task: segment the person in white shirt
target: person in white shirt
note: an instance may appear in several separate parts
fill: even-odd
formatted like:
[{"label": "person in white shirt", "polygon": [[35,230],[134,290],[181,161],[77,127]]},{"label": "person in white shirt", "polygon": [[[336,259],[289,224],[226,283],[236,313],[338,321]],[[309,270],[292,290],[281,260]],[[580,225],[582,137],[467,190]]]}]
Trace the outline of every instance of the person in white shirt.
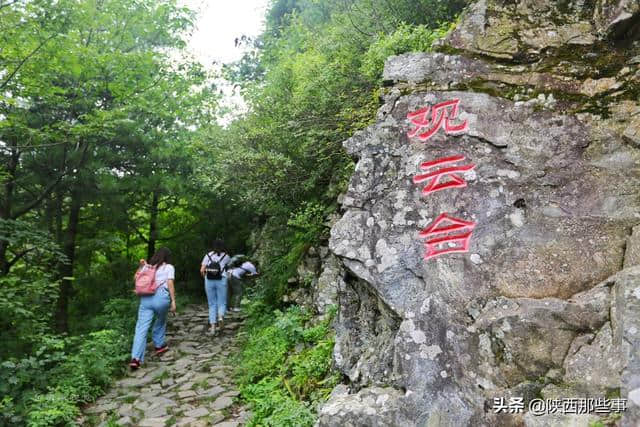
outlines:
[{"label": "person in white shirt", "polygon": [[129,365],[132,369],[137,369],[144,360],[148,330],[155,315],[155,320],[152,330],[152,338],[157,356],[168,350],[165,337],[168,310],[175,313],[176,309],[174,281],[175,277],[175,268],[170,263],[170,249],[161,247],[151,258],[148,263],[144,259],[140,260],[139,271],[145,268],[155,268],[155,282],[157,286],[154,294],[140,296],[140,301],[137,320],[131,354],[131,361]]},{"label": "person in white shirt", "polygon": [[222,328],[227,306],[227,276],[225,272],[225,268],[230,259],[224,248],[224,242],[220,240],[214,240],[211,245],[211,250],[204,255],[201,263],[200,272],[204,280],[205,289],[209,310],[209,322],[210,326],[209,333],[215,334],[217,327]]},{"label": "person in white shirt", "polygon": [[245,281],[249,279],[255,278],[258,274],[256,267],[253,263],[248,260],[245,260],[238,265],[230,269],[230,288],[231,294],[230,303],[231,311],[235,312],[240,311],[241,300],[242,298]]}]

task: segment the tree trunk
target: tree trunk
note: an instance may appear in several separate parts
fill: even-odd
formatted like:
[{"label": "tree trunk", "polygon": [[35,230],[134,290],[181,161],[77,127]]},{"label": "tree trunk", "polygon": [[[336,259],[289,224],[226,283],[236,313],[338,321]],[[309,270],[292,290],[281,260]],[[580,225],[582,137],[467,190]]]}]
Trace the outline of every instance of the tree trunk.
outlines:
[{"label": "tree trunk", "polygon": [[68,263],[61,263],[59,267],[60,280],[60,291],[58,299],[56,318],[56,327],[59,332],[68,332],[68,307],[69,301],[73,293],[73,281],[76,241],[80,216],[80,212],[82,205],[80,184],[78,182],[79,177],[76,177],[71,194],[71,204],[69,214],[68,225],[65,231],[63,250],[68,259]]},{"label": "tree trunk", "polygon": [[56,217],[54,237],[56,242],[59,243],[62,241],[63,235],[63,209],[64,191],[57,191],[55,195],[55,213]]},{"label": "tree trunk", "polygon": [[156,243],[157,239],[157,226],[158,216],[159,194],[159,190],[154,190],[153,195],[150,213],[149,235],[148,246],[148,250],[147,261],[151,258],[155,252]]}]

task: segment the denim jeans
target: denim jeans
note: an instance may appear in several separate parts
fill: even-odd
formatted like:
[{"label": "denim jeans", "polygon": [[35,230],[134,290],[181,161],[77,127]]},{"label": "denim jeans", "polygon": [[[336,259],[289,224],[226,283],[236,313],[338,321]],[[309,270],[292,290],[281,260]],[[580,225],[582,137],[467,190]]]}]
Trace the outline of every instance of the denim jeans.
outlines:
[{"label": "denim jeans", "polygon": [[220,280],[213,280],[205,278],[205,289],[209,310],[209,323],[213,324],[217,323],[217,319],[223,318],[226,312],[227,294],[227,279],[224,275]]},{"label": "denim jeans", "polygon": [[132,359],[136,359],[143,363],[147,340],[147,334],[154,316],[154,314],[156,319],[152,331],[152,339],[155,347],[162,347],[165,343],[165,337],[167,316],[170,305],[170,296],[167,287],[162,287],[152,295],[140,297],[140,301],[136,326],[131,355]]}]

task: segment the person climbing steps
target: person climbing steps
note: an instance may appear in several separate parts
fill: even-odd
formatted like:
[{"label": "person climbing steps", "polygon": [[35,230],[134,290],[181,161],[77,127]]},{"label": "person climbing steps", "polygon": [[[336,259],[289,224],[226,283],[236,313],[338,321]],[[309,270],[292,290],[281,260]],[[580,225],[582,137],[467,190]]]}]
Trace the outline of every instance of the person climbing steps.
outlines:
[{"label": "person climbing steps", "polygon": [[[247,423],[252,414],[237,399],[239,392],[233,380],[233,354],[238,349],[236,332],[244,321],[244,316],[234,313],[229,316],[224,332],[213,341],[203,334],[193,332],[207,329],[201,322],[208,318],[205,305],[186,307],[172,319],[167,335],[173,350],[150,358],[143,365],[115,383],[106,395],[84,408],[82,418],[76,420],[78,425],[105,425],[109,422],[122,426],[162,426],[170,424],[177,426],[241,426]],[[153,344],[149,343],[149,350],[153,352]]]},{"label": "person climbing steps", "polygon": [[134,292],[140,297],[137,321],[131,352],[131,360],[128,366],[133,370],[139,369],[144,360],[148,331],[155,316],[155,320],[152,330],[152,338],[157,354],[165,353],[168,349],[165,337],[168,311],[175,313],[176,309],[174,284],[175,276],[175,268],[170,262],[171,254],[169,248],[160,248],[151,258],[148,263],[144,259],[140,260],[140,264],[134,276],[135,286]]}]

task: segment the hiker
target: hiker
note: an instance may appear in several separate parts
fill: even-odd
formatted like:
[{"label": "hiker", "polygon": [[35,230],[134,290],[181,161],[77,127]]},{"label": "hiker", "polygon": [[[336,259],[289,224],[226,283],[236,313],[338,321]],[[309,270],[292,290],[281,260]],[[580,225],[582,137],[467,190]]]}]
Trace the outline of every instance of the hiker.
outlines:
[{"label": "hiker", "polygon": [[225,272],[225,268],[230,259],[229,255],[225,252],[224,241],[217,239],[212,242],[210,251],[204,255],[201,263],[200,272],[204,279],[205,290],[209,309],[209,334],[216,334],[216,327],[222,328],[226,311],[227,295],[227,276]]},{"label": "hiker", "polygon": [[230,285],[229,290],[231,295],[229,305],[231,311],[239,312],[245,283],[249,280],[255,278],[258,274],[256,266],[244,255],[236,255],[231,260],[229,264],[229,269],[230,273],[229,280]]},{"label": "hiker", "polygon": [[[144,360],[148,331],[155,314],[155,322],[152,329],[152,338],[155,348],[156,355],[162,354],[168,350],[165,338],[167,315],[169,310],[174,314],[176,309],[174,281],[175,277],[175,268],[170,263],[170,250],[164,247],[157,250],[148,263],[144,259],[140,259],[140,265],[134,277],[136,284],[135,292],[140,296],[140,300],[137,320],[131,354],[131,361],[129,365],[132,369],[137,369]],[[139,278],[145,274],[153,274],[155,281],[151,281],[150,288],[141,291]]]}]

